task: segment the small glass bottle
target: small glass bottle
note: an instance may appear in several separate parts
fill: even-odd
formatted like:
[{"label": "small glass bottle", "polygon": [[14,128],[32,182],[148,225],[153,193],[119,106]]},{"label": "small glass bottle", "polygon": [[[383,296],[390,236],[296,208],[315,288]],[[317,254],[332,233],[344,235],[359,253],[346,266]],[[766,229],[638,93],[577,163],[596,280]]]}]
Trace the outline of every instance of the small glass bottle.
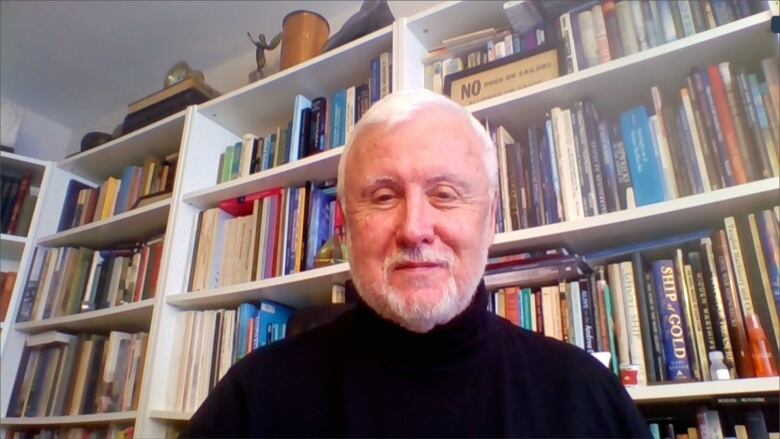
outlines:
[{"label": "small glass bottle", "polygon": [[709,351],[710,369],[711,380],[727,380],[731,379],[730,373],[723,360],[724,356],[722,352],[718,351]]}]

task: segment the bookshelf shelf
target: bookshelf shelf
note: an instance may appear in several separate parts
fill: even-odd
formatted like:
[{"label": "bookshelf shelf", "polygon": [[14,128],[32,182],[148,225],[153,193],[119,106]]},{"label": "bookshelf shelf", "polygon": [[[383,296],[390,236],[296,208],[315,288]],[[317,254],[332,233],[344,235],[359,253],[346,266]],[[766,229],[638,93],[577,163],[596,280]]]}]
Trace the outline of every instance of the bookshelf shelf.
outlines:
[{"label": "bookshelf shelf", "polygon": [[349,267],[347,262],[280,277],[267,279],[204,291],[184,293],[168,296],[167,303],[183,309],[203,309],[221,307],[236,307],[242,303],[250,301],[257,301],[262,298],[278,301],[295,307],[326,303],[330,301],[330,288],[334,283],[343,282],[349,278]]},{"label": "bookshelf shelf", "polygon": [[150,410],[150,418],[164,421],[185,422],[189,421],[194,413],[190,412],[183,412],[164,410]]},{"label": "bookshelf shelf", "polygon": [[4,259],[19,260],[29,239],[25,237],[7,234],[0,234],[0,258]]},{"label": "bookshelf shelf", "polygon": [[777,201],[780,178],[775,177],[740,185],[631,209],[586,218],[504,233],[496,236],[490,255],[499,255],[521,249],[541,248],[545,246],[565,244],[578,253],[583,254],[606,246],[614,247],[633,242],[639,242],[715,226],[722,227],[722,218],[744,209],[753,209],[770,206]]},{"label": "bookshelf shelf", "polygon": [[15,324],[14,328],[22,332],[33,334],[51,330],[82,332],[99,332],[107,330],[120,330],[129,332],[148,331],[151,320],[155,298],[149,298],[141,301],[93,311],[35,321],[24,322]]},{"label": "bookshelf shelf", "polygon": [[[293,112],[293,97],[299,93],[306,96],[330,96],[334,91],[367,81],[370,68],[370,60],[384,50],[390,50],[392,42],[392,25],[383,28],[300,64],[269,76],[259,81],[233,91],[199,106],[199,112],[240,137],[244,132],[257,132],[286,124]],[[344,59],[356,60],[355,66],[345,69]],[[359,67],[361,62],[365,64],[363,68]]]},{"label": "bookshelf shelf", "polygon": [[275,187],[284,187],[303,184],[307,180],[321,181],[336,176],[338,165],[343,146],[290,163],[242,178],[186,194],[182,197],[186,203],[201,209],[213,207],[220,201]]},{"label": "bookshelf shelf", "polygon": [[23,172],[32,172],[32,186],[39,186],[43,178],[44,172],[49,162],[13,153],[4,152],[0,152],[0,162],[2,162],[2,167]]},{"label": "bookshelf shelf", "polygon": [[117,423],[130,423],[134,422],[137,415],[137,411],[128,411],[127,412],[107,413],[82,415],[66,416],[32,417],[8,417],[0,419],[0,424],[4,426],[35,426],[58,425],[93,425]]},{"label": "bookshelf shelf", "polygon": [[166,227],[168,214],[171,204],[171,199],[165,199],[146,206],[135,209],[116,215],[104,220],[98,221],[70,229],[51,235],[43,237],[38,240],[38,245],[50,247],[72,245],[82,245],[96,248],[118,242],[125,242],[135,240],[144,240],[155,234],[163,231]]},{"label": "bookshelf shelf", "polygon": [[99,146],[85,152],[77,154],[58,163],[58,167],[64,170],[94,181],[102,181],[111,176],[120,176],[125,165],[143,163],[144,159],[150,155],[162,156],[173,153],[179,150],[184,121],[185,110],[172,115]]},{"label": "bookshelf shelf", "polygon": [[[543,115],[543,111],[529,112],[528,107],[546,111],[555,106],[565,106],[586,96],[592,96],[597,108],[608,113],[617,112],[650,100],[650,88],[655,84],[662,90],[677,90],[693,66],[703,67],[728,60],[738,64],[762,54],[769,57],[777,44],[767,35],[771,13],[765,12],[745,18],[628,56],[481,102],[467,107],[475,116],[488,118],[491,123],[513,126],[526,126],[539,120]],[[740,47],[750,47],[751,51],[740,51]]]},{"label": "bookshelf shelf", "polygon": [[776,377],[741,379],[725,381],[712,381],[672,384],[653,385],[649,386],[629,388],[627,389],[632,398],[638,403],[654,403],[661,402],[665,403],[708,399],[714,397],[732,397],[765,394],[777,394],[780,390],[780,380]]}]

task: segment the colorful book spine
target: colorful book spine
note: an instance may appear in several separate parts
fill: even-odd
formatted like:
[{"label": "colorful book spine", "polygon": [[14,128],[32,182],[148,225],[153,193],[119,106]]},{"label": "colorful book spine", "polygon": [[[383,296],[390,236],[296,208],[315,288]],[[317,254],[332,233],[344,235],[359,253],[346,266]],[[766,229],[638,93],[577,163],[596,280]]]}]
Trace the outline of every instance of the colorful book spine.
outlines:
[{"label": "colorful book spine", "polygon": [[666,191],[659,153],[653,146],[647,112],[644,106],[640,106],[621,114],[621,126],[624,138],[634,191],[637,206],[642,206],[666,200]]},{"label": "colorful book spine", "polygon": [[330,149],[344,145],[346,141],[346,136],[347,90],[343,89],[335,93],[331,98],[330,136]]},{"label": "colorful book spine", "polygon": [[684,330],[684,325],[680,301],[680,293],[675,276],[674,264],[673,260],[660,260],[652,262],[655,290],[658,299],[662,323],[662,336],[665,354],[667,375],[668,379],[675,381],[692,379],[692,375],[689,363],[688,354]]}]

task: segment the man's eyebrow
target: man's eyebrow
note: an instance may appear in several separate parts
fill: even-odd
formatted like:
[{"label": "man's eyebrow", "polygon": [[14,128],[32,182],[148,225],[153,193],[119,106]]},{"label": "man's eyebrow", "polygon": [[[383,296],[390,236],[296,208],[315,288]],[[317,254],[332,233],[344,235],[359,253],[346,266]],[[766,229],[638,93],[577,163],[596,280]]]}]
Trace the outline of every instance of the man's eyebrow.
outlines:
[{"label": "man's eyebrow", "polygon": [[455,186],[464,187],[468,186],[468,182],[459,175],[454,173],[446,173],[444,174],[437,175],[431,178],[426,181],[427,185],[431,185],[441,183],[451,183],[457,185]]},{"label": "man's eyebrow", "polygon": [[361,191],[361,196],[366,196],[370,195],[371,191],[379,187],[394,187],[399,186],[394,178],[387,176],[382,176],[374,179],[367,184]]}]

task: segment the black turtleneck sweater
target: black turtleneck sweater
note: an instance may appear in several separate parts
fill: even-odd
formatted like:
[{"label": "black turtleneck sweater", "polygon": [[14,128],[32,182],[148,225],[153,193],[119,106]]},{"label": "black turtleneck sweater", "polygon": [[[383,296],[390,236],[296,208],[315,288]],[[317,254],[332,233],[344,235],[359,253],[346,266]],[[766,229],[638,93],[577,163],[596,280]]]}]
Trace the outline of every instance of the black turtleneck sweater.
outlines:
[{"label": "black turtleneck sweater", "polygon": [[377,315],[362,303],[333,322],[250,353],[232,367],[195,414],[182,436],[189,437],[289,436],[302,437],[344,436],[467,437],[649,437],[647,426],[631,400],[614,375],[590,355],[579,348],[519,328],[487,311],[487,295],[481,287],[470,307],[451,321],[425,334],[411,333]]}]

